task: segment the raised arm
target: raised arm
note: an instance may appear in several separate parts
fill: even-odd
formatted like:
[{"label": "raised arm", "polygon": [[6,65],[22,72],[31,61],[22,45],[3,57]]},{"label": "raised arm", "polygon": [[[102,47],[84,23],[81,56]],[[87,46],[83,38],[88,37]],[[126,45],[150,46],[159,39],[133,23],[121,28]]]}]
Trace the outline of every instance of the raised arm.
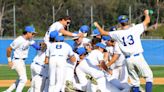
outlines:
[{"label": "raised arm", "polygon": [[150,23],[150,19],[149,12],[148,10],[145,10],[144,13],[145,18],[143,22],[143,23],[145,27],[146,29],[149,23]]},{"label": "raised arm", "polygon": [[66,29],[63,29],[59,31],[64,35],[69,36],[74,36],[83,37],[83,33],[76,34],[65,30]]},{"label": "raised arm", "polygon": [[97,22],[94,22],[94,24],[99,31],[100,31],[101,35],[109,35],[107,31],[104,31],[101,27]]}]

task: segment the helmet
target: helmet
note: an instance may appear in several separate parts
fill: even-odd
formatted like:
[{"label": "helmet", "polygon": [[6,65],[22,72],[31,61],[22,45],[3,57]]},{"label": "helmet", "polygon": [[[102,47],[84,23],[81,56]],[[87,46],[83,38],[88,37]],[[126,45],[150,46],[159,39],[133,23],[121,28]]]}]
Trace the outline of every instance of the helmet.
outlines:
[{"label": "helmet", "polygon": [[121,23],[129,22],[127,21],[129,20],[128,17],[126,15],[120,15],[118,18],[118,22]]}]

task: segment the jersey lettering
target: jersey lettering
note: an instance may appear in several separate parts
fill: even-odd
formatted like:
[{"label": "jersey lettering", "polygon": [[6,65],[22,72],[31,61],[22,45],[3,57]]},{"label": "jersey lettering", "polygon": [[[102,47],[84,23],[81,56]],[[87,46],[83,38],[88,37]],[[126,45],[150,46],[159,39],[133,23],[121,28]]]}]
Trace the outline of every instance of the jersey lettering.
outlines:
[{"label": "jersey lettering", "polygon": [[61,49],[62,47],[62,45],[58,45],[60,44],[56,45],[56,49]]},{"label": "jersey lettering", "polygon": [[129,37],[122,37],[123,42],[124,46],[131,45],[135,44],[134,43],[134,40],[132,35],[127,36]]}]

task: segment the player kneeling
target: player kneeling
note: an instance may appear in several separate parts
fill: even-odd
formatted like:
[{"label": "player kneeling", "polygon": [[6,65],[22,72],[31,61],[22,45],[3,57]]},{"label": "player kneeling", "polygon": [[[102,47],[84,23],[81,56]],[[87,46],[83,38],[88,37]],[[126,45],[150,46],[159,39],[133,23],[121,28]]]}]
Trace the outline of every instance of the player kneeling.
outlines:
[{"label": "player kneeling", "polygon": [[37,54],[33,60],[32,64],[31,65],[31,77],[32,75],[31,87],[29,91],[27,92],[43,92],[43,91],[45,88],[45,84],[48,77],[48,66],[44,64],[45,57],[45,53],[47,46],[44,42],[41,42],[40,45],[40,49]]}]

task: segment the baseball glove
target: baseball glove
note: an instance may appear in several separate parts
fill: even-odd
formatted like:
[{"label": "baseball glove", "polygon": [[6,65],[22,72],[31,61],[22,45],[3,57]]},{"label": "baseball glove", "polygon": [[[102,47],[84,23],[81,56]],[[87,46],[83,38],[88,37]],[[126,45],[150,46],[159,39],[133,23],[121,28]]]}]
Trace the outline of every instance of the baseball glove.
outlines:
[{"label": "baseball glove", "polygon": [[40,50],[43,52],[45,52],[47,48],[47,46],[45,42],[41,42],[40,45]]}]

